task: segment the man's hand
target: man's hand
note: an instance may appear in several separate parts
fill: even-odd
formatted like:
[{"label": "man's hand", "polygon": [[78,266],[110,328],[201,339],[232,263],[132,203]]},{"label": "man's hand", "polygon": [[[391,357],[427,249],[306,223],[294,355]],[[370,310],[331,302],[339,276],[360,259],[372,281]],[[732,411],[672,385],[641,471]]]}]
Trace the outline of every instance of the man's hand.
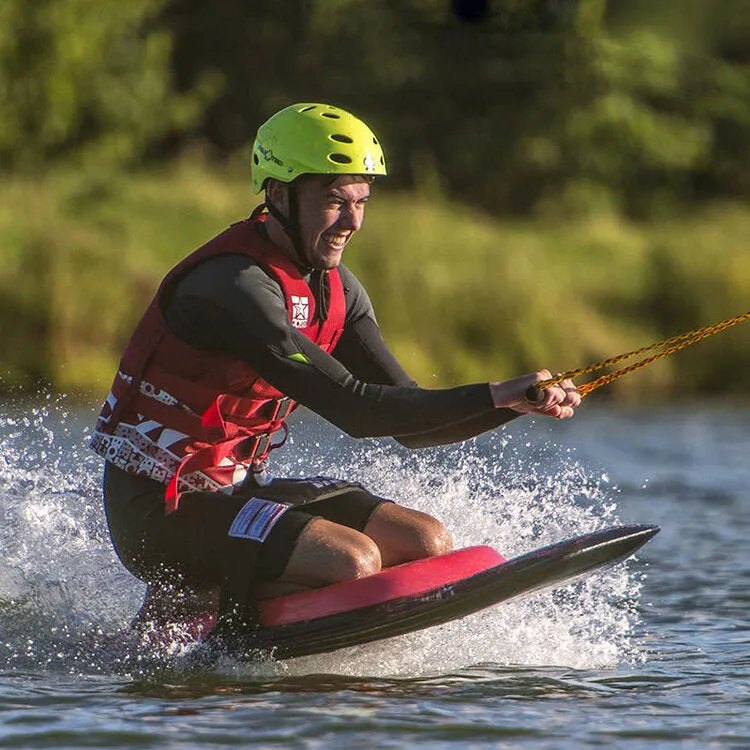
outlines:
[{"label": "man's hand", "polygon": [[581,398],[580,394],[572,382],[567,379],[558,384],[539,391],[540,401],[532,401],[527,398],[527,392],[532,385],[540,381],[551,379],[551,374],[547,369],[509,380],[490,384],[491,394],[496,408],[509,408],[521,413],[537,414],[559,419],[565,419],[574,416],[575,410],[580,404]]}]

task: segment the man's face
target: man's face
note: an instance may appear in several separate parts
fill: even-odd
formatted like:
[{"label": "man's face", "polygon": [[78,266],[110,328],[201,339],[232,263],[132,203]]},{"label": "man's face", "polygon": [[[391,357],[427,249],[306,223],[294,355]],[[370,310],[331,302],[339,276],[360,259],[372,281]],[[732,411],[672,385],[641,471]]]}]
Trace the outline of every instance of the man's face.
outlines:
[{"label": "man's face", "polygon": [[335,268],[340,264],[344,248],[355,233],[361,228],[364,216],[365,204],[370,196],[370,186],[368,181],[359,176],[343,175],[333,180],[328,176],[313,176],[302,179],[297,184],[298,214],[302,253],[306,261],[314,268],[323,270]]}]

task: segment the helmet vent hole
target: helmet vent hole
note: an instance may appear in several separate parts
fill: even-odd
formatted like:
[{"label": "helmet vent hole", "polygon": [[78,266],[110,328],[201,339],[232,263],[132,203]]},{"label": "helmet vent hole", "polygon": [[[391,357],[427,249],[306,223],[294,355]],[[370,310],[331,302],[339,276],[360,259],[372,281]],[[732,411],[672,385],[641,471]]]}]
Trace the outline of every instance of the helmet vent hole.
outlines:
[{"label": "helmet vent hole", "polygon": [[255,165],[258,165],[259,163],[259,159],[257,155],[258,154],[253,154],[253,160]]},{"label": "helmet vent hole", "polygon": [[352,159],[348,156],[344,154],[336,153],[331,153],[328,158],[332,161],[338,164],[348,164],[352,163]]},{"label": "helmet vent hole", "polygon": [[351,144],[354,142],[352,138],[346,135],[342,134],[333,134],[329,137],[334,141],[347,144]]},{"label": "helmet vent hole", "polygon": [[331,112],[324,112],[323,111],[322,116],[333,119],[340,119],[340,117],[337,113]]},{"label": "helmet vent hole", "polygon": [[316,108],[317,105],[312,105],[304,107],[303,108],[299,110],[301,114],[302,113],[310,111]]}]

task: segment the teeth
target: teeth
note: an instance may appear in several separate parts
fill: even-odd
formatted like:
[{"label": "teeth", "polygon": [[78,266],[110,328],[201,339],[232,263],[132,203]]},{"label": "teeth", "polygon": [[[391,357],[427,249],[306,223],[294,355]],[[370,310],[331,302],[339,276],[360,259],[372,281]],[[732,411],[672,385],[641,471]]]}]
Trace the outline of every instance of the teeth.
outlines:
[{"label": "teeth", "polygon": [[347,237],[344,235],[326,235],[325,239],[327,243],[335,247],[343,247],[346,243]]}]

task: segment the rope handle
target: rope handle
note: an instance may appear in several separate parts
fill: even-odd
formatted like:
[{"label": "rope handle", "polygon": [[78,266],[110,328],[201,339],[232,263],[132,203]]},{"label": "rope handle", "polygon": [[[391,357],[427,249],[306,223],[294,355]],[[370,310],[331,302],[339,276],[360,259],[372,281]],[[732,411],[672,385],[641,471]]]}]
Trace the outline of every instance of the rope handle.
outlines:
[{"label": "rope handle", "polygon": [[634,357],[644,355],[650,352],[656,352],[639,361],[610,373],[602,375],[578,387],[582,398],[596,389],[662,358],[670,355],[690,345],[742,322],[750,318],[750,310],[740,315],[681,334],[627,353],[615,356],[592,364],[586,367],[567,371],[557,375],[553,378],[536,382],[527,391],[526,398],[533,403],[537,403],[544,399],[544,390],[560,383],[564,380],[578,378],[618,364]]}]

